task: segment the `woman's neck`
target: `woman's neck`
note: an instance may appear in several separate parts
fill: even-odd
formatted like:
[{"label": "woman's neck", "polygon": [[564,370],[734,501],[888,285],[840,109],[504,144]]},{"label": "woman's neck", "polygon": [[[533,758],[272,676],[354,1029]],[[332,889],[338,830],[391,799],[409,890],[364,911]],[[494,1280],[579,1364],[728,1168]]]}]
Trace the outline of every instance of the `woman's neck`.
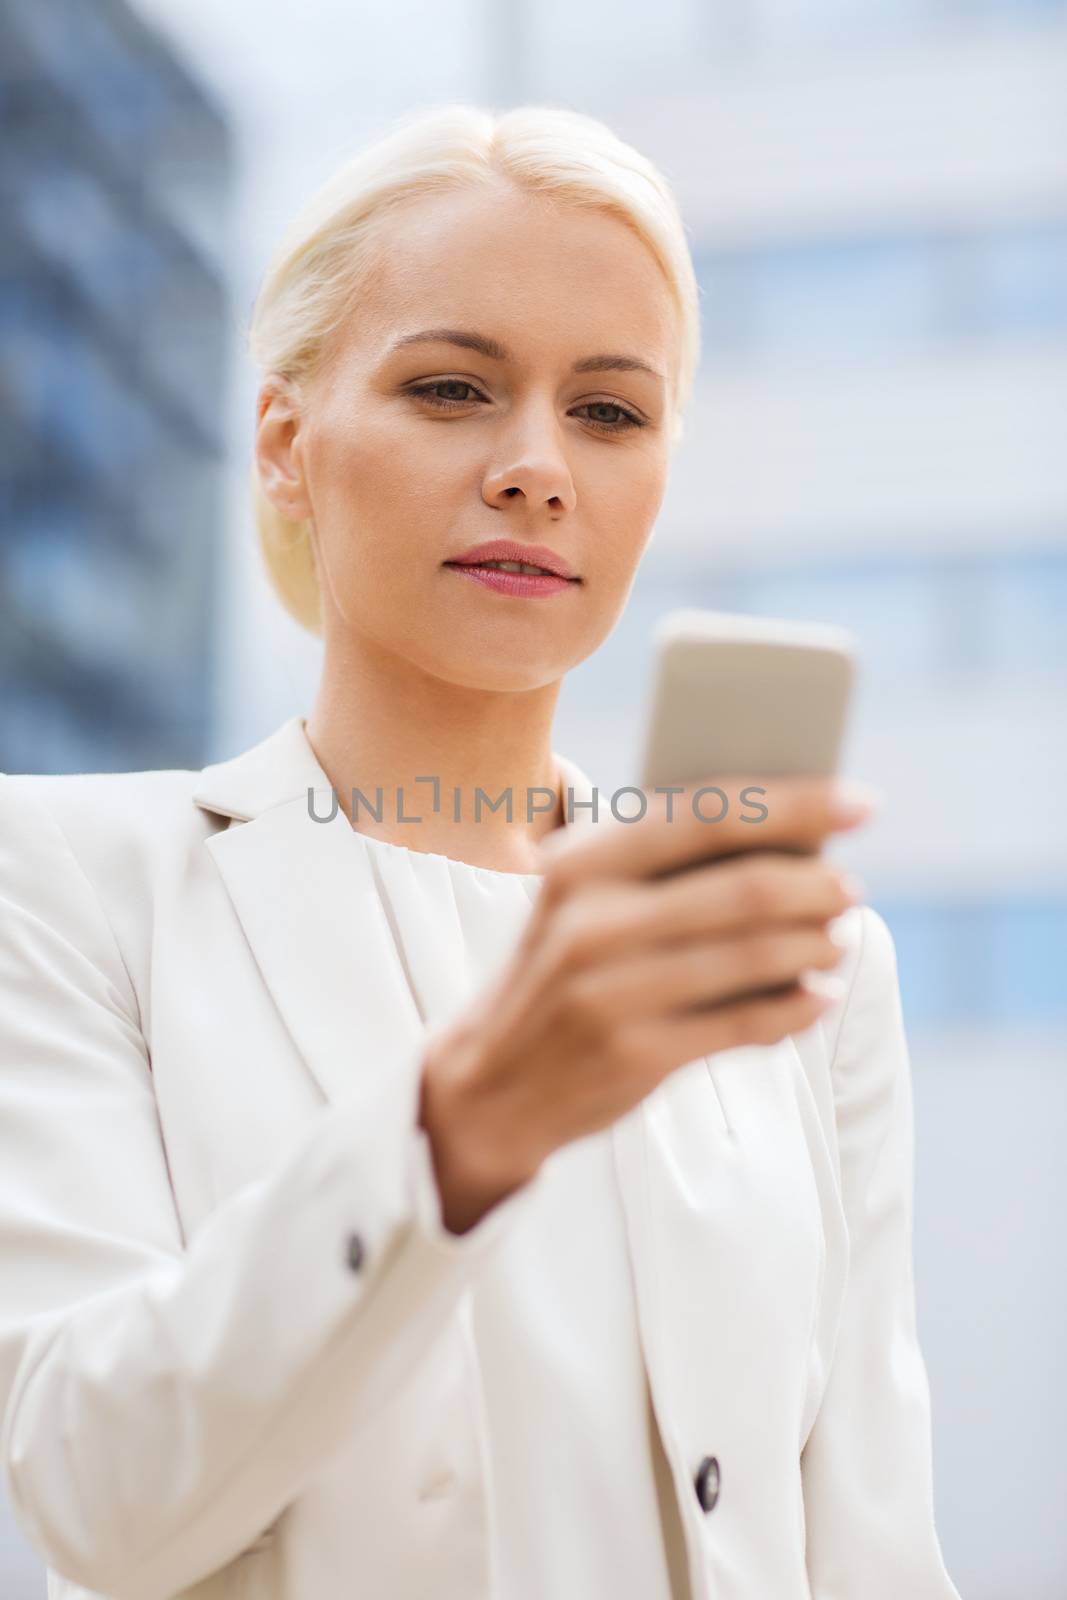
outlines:
[{"label": "woman's neck", "polygon": [[499,871],[522,873],[536,870],[534,851],[539,840],[564,822],[560,775],[552,755],[551,728],[560,686],[558,682],[530,691],[492,691],[459,686],[434,677],[409,664],[361,654],[344,662],[342,671],[326,667],[304,732],[337,797],[338,805],[358,832],[421,852],[432,852]]}]

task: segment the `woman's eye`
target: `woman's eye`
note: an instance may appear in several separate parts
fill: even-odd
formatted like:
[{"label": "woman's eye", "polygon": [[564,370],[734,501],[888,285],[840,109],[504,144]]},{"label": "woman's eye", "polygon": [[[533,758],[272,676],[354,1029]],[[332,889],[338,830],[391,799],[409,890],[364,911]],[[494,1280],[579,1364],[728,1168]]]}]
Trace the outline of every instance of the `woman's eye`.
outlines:
[{"label": "woman's eye", "polygon": [[594,412],[609,412],[617,414],[615,418],[595,417],[591,416],[587,419],[592,426],[600,428],[604,431],[619,432],[635,427],[645,426],[642,419],[615,402],[590,402],[576,409]]},{"label": "woman's eye", "polygon": [[[471,396],[478,396],[472,385],[463,380],[437,380],[439,381],[414,386],[408,389],[408,393],[424,399],[429,403],[441,407],[468,404]],[[437,393],[442,390],[465,390],[470,391],[469,395],[456,394],[444,395]]]}]

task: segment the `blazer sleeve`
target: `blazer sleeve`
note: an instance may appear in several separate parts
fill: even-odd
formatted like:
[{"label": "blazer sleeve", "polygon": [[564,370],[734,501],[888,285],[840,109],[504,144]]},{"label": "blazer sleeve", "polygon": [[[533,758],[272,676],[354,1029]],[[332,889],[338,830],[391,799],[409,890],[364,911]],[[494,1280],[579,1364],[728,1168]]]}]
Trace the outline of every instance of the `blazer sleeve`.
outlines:
[{"label": "blazer sleeve", "polygon": [[331,1104],[313,1119],[278,1166],[222,1203],[185,1246],[172,1192],[137,998],[101,903],[60,828],[23,780],[0,775],[0,1463],[15,1519],[52,1568],[85,1587],[124,1600],[165,1600],[240,1555],[298,1494],[331,1450],[389,1397],[440,1330],[441,1323],[533,1187],[513,1192],[461,1237],[440,1227],[427,1136],[417,1125],[417,1072],[382,1071],[378,1100]]},{"label": "blazer sleeve", "polygon": [[917,1335],[912,1253],[913,1193],[913,1110],[909,1054],[904,1030],[894,940],[882,916],[864,905],[858,955],[834,1045],[831,1068],[840,1159],[842,1197],[849,1238],[848,1281],[828,1383],[801,1458],[807,1537],[807,1566],[813,1600],[960,1600],[945,1568],[934,1524],[931,1415],[928,1379]]}]

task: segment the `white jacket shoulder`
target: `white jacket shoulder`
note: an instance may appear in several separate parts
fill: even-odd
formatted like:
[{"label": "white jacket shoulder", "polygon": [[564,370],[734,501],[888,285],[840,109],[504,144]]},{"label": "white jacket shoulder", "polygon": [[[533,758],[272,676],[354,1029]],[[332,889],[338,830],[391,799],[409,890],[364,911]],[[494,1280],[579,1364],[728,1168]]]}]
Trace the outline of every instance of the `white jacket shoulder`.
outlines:
[{"label": "white jacket shoulder", "polygon": [[168,769],[111,773],[67,774],[0,774],[0,797],[4,826],[32,834],[35,823],[58,825],[80,860],[90,859],[116,842],[125,850],[151,848],[154,841],[166,842],[191,829],[204,834],[211,831],[210,818],[194,804],[192,796],[201,775],[197,770]]},{"label": "white jacket shoulder", "polygon": [[223,821],[198,807],[192,797],[199,775],[197,771],[161,770],[140,772],[60,775],[0,774],[0,899],[25,919],[51,927],[103,969],[124,992],[126,1010],[146,1020],[152,947],[159,903],[184,876],[190,859]]}]

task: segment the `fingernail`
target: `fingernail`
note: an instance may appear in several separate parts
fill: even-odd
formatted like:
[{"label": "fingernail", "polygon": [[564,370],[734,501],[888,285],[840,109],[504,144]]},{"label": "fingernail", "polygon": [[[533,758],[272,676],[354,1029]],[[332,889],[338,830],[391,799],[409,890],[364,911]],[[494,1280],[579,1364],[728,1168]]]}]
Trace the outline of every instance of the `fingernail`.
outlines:
[{"label": "fingernail", "polygon": [[827,925],[827,932],[831,940],[839,949],[844,950],[849,948],[851,941],[851,937],[847,929],[847,912],[830,921]]},{"label": "fingernail", "polygon": [[845,985],[842,979],[830,973],[814,970],[803,972],[798,980],[802,986],[815,995],[833,1001],[840,999],[845,994]]},{"label": "fingernail", "polygon": [[869,783],[841,779],[834,784],[831,800],[831,808],[834,820],[838,822],[850,822],[869,815],[883,804],[883,792]]},{"label": "fingernail", "polygon": [[854,905],[866,900],[868,891],[865,883],[857,874],[847,872],[840,875],[840,885],[843,892]]}]

